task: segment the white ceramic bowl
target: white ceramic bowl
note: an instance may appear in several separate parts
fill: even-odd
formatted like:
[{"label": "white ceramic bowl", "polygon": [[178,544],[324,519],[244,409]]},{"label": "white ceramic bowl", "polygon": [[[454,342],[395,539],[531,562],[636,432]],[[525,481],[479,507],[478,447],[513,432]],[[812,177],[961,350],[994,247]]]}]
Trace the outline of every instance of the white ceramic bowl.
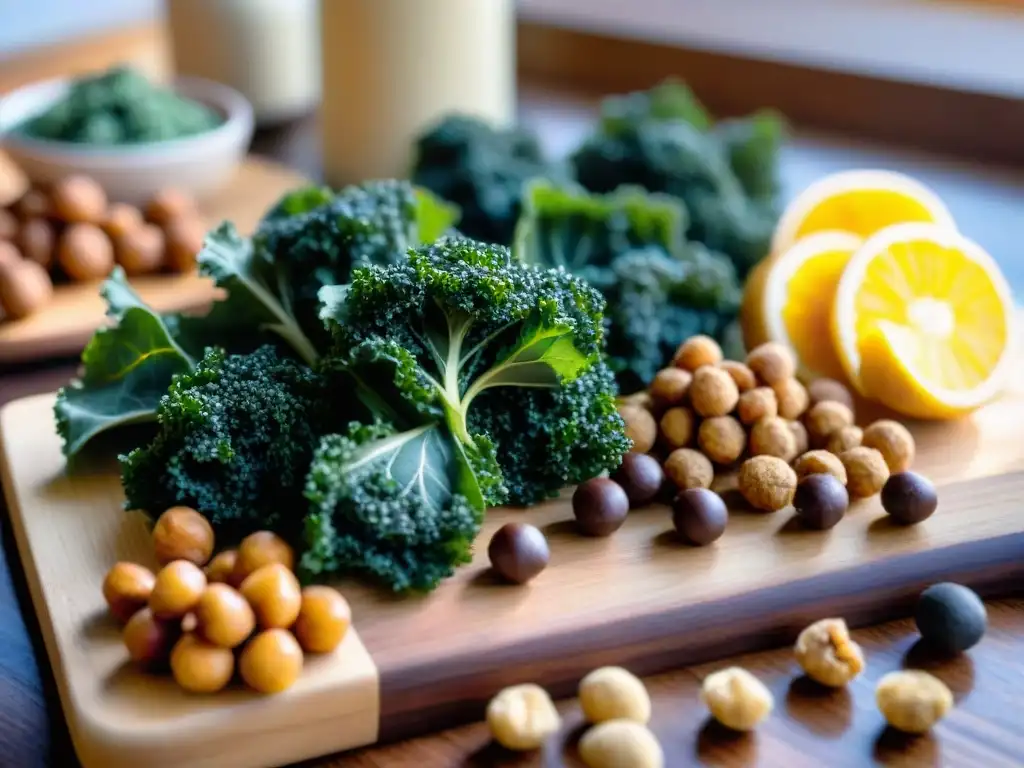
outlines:
[{"label": "white ceramic bowl", "polygon": [[160,189],[171,187],[191,193],[200,199],[215,192],[226,184],[247,152],[253,131],[253,110],[248,101],[233,89],[215,82],[183,77],[172,86],[181,95],[203,103],[220,114],[225,121],[215,129],[181,139],[122,146],[96,146],[28,137],[12,130],[26,120],[42,112],[65,94],[71,85],[70,79],[49,80],[23,87],[0,99],[0,145],[33,182],[44,184],[73,173],[88,174],[102,185],[112,200],[141,205]]}]

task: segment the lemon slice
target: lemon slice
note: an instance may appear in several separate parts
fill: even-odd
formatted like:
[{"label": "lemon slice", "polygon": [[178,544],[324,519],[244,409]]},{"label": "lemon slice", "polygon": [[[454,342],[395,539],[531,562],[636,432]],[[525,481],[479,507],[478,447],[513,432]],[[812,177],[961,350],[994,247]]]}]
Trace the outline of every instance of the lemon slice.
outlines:
[{"label": "lemon slice", "polygon": [[905,415],[923,418],[949,418],[968,413],[999,394],[1014,363],[1014,310],[1010,289],[995,261],[979,246],[954,230],[935,224],[911,223],[892,226],[869,238],[847,263],[836,290],[832,319],[832,334],[836,351],[849,379],[861,392]]},{"label": "lemon slice", "polygon": [[829,230],[846,231],[865,239],[884,228],[901,222],[927,222],[955,228],[953,217],[939,198],[923,184],[903,174],[882,170],[850,170],[829,175],[811,184],[789,204],[778,222],[772,241],[772,254],[784,251],[809,234]]},{"label": "lemon slice", "polygon": [[768,339],[783,343],[793,349],[798,361],[801,374],[811,378],[822,376],[843,380],[846,372],[833,346],[830,329],[833,303],[837,286],[846,265],[864,241],[849,232],[823,231],[804,238],[782,253],[770,268],[764,288],[764,318]]}]

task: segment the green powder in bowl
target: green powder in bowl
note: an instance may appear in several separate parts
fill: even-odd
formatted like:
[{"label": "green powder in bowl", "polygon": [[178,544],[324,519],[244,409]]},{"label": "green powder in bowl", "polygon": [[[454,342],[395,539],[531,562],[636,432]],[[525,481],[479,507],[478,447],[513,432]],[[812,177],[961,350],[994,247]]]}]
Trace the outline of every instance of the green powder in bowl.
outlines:
[{"label": "green powder in bowl", "polygon": [[180,96],[169,88],[154,84],[136,70],[121,66],[96,75],[80,78],[73,83],[66,95],[42,113],[26,121],[18,130],[27,137],[88,145],[113,146],[158,142],[188,137],[214,129],[223,123],[223,118],[204,104]]}]

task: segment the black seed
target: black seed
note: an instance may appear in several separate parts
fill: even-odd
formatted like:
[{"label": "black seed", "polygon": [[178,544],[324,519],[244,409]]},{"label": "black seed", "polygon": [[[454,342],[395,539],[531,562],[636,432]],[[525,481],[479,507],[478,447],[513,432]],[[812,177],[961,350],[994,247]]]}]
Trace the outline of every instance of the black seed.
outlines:
[{"label": "black seed", "polygon": [[911,525],[921,522],[929,517],[935,512],[938,502],[936,490],[932,482],[920,474],[910,471],[890,475],[881,492],[881,502],[883,507],[895,522],[905,525]]}]

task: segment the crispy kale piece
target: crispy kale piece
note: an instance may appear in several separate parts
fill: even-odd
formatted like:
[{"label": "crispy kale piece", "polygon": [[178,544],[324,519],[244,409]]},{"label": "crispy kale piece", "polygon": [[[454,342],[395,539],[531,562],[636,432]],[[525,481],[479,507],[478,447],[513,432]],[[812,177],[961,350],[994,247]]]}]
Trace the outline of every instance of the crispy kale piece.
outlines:
[{"label": "crispy kale piece", "polygon": [[294,538],[300,533],[305,506],[303,492],[307,470],[320,436],[347,422],[348,398],[330,396],[325,379],[300,363],[280,356],[273,346],[264,346],[250,354],[228,355],[219,349],[210,349],[192,372],[178,375],[157,408],[158,431],[152,442],[121,457],[126,507],[156,514],[172,505],[189,505],[206,515],[219,532],[243,533],[259,528],[270,528]]},{"label": "crispy kale piece", "polygon": [[[517,419],[514,424],[476,414],[489,407],[505,409],[504,399],[484,395],[527,388],[555,395],[596,364],[602,351],[604,302],[599,293],[566,271],[537,269],[514,262],[507,248],[481,244],[465,238],[450,238],[411,252],[407,263],[385,268],[372,266],[356,270],[348,287],[324,290],[325,316],[334,333],[335,345],[331,362],[359,380],[361,389],[402,410],[405,417],[445,422],[453,435],[457,451],[468,456],[497,452],[504,470],[508,468],[504,445],[522,430],[542,436],[553,448],[570,443],[574,422],[596,423],[616,393],[610,383],[587,391],[588,396],[565,397],[564,418],[551,425],[551,433]],[[531,496],[515,498],[523,504],[538,501],[601,464],[600,470],[616,466],[621,456],[623,425],[617,414],[609,414],[602,427],[611,448],[579,452],[576,464],[557,455],[550,466],[517,467],[516,486],[531,489]],[[499,503],[509,494],[505,485],[494,482],[482,494],[485,503]],[[485,423],[492,429],[486,433],[472,431],[472,423]],[[548,414],[536,409],[523,418],[548,419]]]},{"label": "crispy kale piece", "polygon": [[479,530],[484,511],[477,478],[499,473],[491,456],[475,455],[474,466],[465,466],[445,425],[435,422],[399,431],[388,422],[378,421],[368,425],[353,423],[344,434],[324,436],[313,458],[304,491],[312,509],[304,522],[306,549],[299,562],[303,573],[315,576],[343,572],[363,576],[398,591],[433,589],[459,565],[470,562],[473,542]]},{"label": "crispy kale piece", "polygon": [[286,286],[291,297],[291,309],[305,332],[318,347],[328,340],[318,315],[318,292],[323,286],[347,283],[353,268],[363,264],[390,264],[402,260],[408,248],[432,242],[452,227],[459,218],[457,209],[407,182],[396,180],[374,180],[346,187],[335,195],[326,187],[312,186],[292,191],[277,202],[259,224],[253,238],[256,256],[279,285]]},{"label": "crispy kale piece", "polygon": [[571,381],[556,389],[518,388],[493,389],[481,395],[469,413],[469,428],[474,433],[502,435],[498,457],[508,494],[508,502],[515,505],[528,505],[557,494],[563,486],[580,483],[618,465],[631,444],[622,431],[621,419],[616,408],[614,375],[604,362],[599,362]]},{"label": "crispy kale piece", "polygon": [[741,278],[767,253],[778,204],[778,154],[783,135],[783,123],[775,113],[763,112],[710,127],[710,120],[688,89],[678,82],[667,82],[648,92],[608,98],[603,108],[603,116],[597,128],[570,157],[577,181],[592,192],[607,193],[623,185],[639,185],[651,192],[665,193],[681,199],[689,210],[690,226],[687,236],[729,256]]},{"label": "crispy kale piece", "polygon": [[453,114],[445,118],[418,138],[415,147],[415,160],[412,176],[413,182],[458,205],[462,213],[459,229],[466,235],[479,241],[510,245],[520,210],[521,190],[525,182],[536,177],[562,177],[565,173],[546,159],[535,136],[521,128],[499,129],[475,117]]},{"label": "crispy kale piece", "polygon": [[707,333],[719,339],[737,314],[740,287],[730,261],[698,244],[683,241],[684,209],[678,199],[625,186],[607,195],[591,194],[578,187],[535,180],[527,189],[524,215],[517,234],[516,255],[527,263],[548,267],[562,267],[588,279],[606,298],[608,362],[624,392],[641,388],[664,365],[682,339],[695,333]]}]

